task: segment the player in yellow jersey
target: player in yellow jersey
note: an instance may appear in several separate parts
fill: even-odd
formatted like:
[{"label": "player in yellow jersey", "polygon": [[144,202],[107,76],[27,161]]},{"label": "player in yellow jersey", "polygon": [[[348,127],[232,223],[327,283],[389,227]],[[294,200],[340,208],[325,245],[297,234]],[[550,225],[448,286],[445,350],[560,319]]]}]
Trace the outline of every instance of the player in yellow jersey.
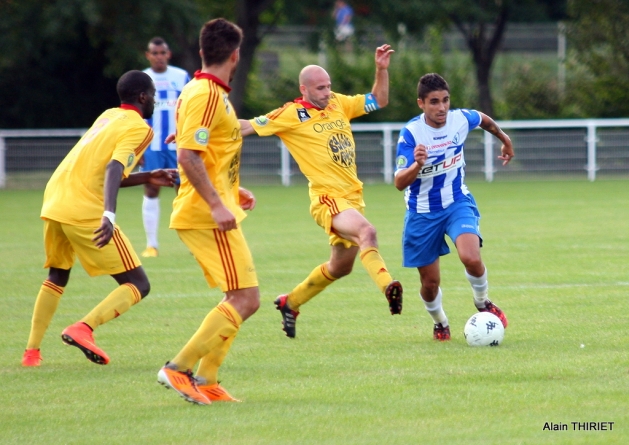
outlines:
[{"label": "player in yellow jersey", "polygon": [[357,175],[355,145],[350,125],[352,119],[388,105],[389,88],[388,67],[393,50],[386,43],[375,50],[376,77],[371,93],[364,95],[347,96],[333,92],[329,75],[323,68],[311,64],[302,69],[299,78],[301,97],[263,116],[250,120],[240,120],[243,137],[255,133],[261,136],[277,135],[284,143],[309,181],[310,211],[315,220],[328,234],[331,247],[331,255],[328,261],[316,267],[305,280],[286,295],[279,296],[274,303],[283,316],[283,329],[288,337],[294,338],[296,334],[295,323],[300,307],[336,280],[351,273],[356,256],[360,253],[360,260],[372,279],[387,298],[391,314],[400,314],[402,310],[402,285],[391,277],[378,250],[376,230],[364,216],[363,186]]},{"label": "player in yellow jersey", "polygon": [[[158,383],[174,390],[190,402],[206,405],[214,401],[238,401],[219,385],[217,378],[219,368],[238,332],[242,323],[257,311],[260,301],[257,277],[251,254],[239,223],[246,217],[244,210],[252,210],[256,204],[253,194],[239,186],[239,172],[242,141],[239,123],[228,97],[229,85],[240,58],[239,48],[243,37],[240,27],[224,19],[216,19],[208,22],[201,28],[200,41],[202,68],[184,88],[179,98],[176,114],[176,138],[181,177],[181,183],[178,194],[174,201],[170,227],[175,230],[197,260],[210,287],[220,287],[226,296],[206,317],[199,328],[179,353],[158,371]],[[191,370],[198,364],[196,375]]]},{"label": "player in yellow jersey", "polygon": [[95,345],[92,332],[95,328],[122,314],[148,294],[150,289],[149,281],[131,244],[115,222],[117,196],[120,187],[149,183],[159,186],[172,186],[177,176],[176,170],[156,170],[149,172],[130,174],[152,139],[153,131],[144,120],[153,114],[155,88],[150,77],[140,71],[128,71],[117,82],[117,90],[121,103],[120,107],[106,110],[72,149],[52,175],[45,190],[41,217],[44,221],[45,267],[49,268],[49,275],[40,288],[34,309],[30,334],[22,362],[23,366],[39,366],[42,360],[40,346],[47,328],[56,310],[67,283],[76,256],[90,276],[109,274],[120,285],[80,321],[66,328],[61,335],[66,344],[78,347],[92,362],[105,365],[110,361],[107,354]]}]

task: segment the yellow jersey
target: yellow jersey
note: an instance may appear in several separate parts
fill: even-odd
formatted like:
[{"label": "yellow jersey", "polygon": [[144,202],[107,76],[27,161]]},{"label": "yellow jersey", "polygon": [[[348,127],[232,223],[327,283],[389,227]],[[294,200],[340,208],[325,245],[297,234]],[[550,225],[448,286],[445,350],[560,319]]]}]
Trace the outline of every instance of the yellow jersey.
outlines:
[{"label": "yellow jersey", "polygon": [[[247,216],[239,204],[239,173],[242,138],[240,124],[227,95],[232,90],[215,76],[197,71],[193,80],[184,87],[178,100],[176,112],[176,141],[178,149],[186,149],[198,151],[203,162],[209,178],[224,204],[235,216],[238,224]],[[180,166],[179,168],[181,183],[178,193],[173,203],[173,211],[170,222],[170,229],[205,229],[218,227],[211,214],[209,206],[197,192]]]},{"label": "yellow jersey", "polygon": [[347,96],[333,92],[325,109],[320,109],[300,98],[265,115],[249,120],[258,135],[263,136],[277,135],[283,142],[299,166],[301,171],[309,181],[310,195],[328,195],[342,197],[362,189],[362,183],[357,177],[355,144],[349,120],[367,114],[366,95]]},{"label": "yellow jersey", "polygon": [[114,159],[124,166],[123,176],[127,178],[153,138],[153,131],[142,117],[140,110],[130,105],[124,104],[117,108],[108,109],[98,117],[94,123],[71,150],[54,172],[46,186],[41,214],[42,219],[51,219],[62,223],[85,227],[99,227],[104,209],[104,186],[107,164]]}]

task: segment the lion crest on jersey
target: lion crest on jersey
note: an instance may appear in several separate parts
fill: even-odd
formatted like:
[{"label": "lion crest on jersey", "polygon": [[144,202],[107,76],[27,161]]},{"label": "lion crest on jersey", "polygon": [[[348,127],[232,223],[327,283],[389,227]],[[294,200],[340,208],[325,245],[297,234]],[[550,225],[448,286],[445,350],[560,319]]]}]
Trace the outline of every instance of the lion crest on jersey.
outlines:
[{"label": "lion crest on jersey", "polygon": [[333,133],[328,140],[328,152],[333,161],[338,165],[344,168],[348,168],[355,165],[355,149],[351,139],[346,135],[342,133]]}]

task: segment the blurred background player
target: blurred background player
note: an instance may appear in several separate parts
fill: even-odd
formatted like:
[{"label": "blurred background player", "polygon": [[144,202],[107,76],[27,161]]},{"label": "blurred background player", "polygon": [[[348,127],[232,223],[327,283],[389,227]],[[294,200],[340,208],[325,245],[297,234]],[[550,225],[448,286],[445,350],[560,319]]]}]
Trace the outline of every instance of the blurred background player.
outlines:
[{"label": "blurred background player", "polygon": [[468,135],[474,128],[479,127],[495,136],[502,142],[500,158],[505,166],[514,156],[511,140],[489,116],[475,110],[460,109],[450,110],[450,92],[448,83],[438,74],[432,73],[423,76],[418,83],[417,102],[422,114],[410,120],[400,133],[397,148],[396,167],[394,183],[397,189],[404,190],[407,210],[404,223],[403,238],[403,266],[418,268],[421,284],[420,295],[428,312],[434,320],[433,338],[442,341],[450,340],[449,323],[442,306],[442,292],[440,286],[439,257],[450,252],[445,239],[447,234],[454,243],[460,259],[465,267],[465,275],[472,287],[475,305],[479,312],[493,312],[507,327],[507,319],[504,313],[488,299],[487,271],[480,254],[482,243],[479,226],[480,215],[474,199],[464,182],[465,173],[464,144]]},{"label": "blurred background player", "polygon": [[[182,92],[177,115],[177,136],[178,158],[181,169],[181,187],[174,201],[170,227],[175,230],[197,260],[210,287],[220,287],[226,296],[206,317],[197,331],[175,357],[158,371],[158,382],[174,390],[186,400],[203,405],[216,401],[238,401],[218,384],[218,370],[229,350],[243,322],[257,311],[260,301],[256,270],[240,224],[246,215],[244,210],[252,210],[256,204],[253,194],[239,186],[239,172],[242,141],[238,119],[228,97],[230,83],[240,59],[240,46],[243,36],[241,29],[223,18],[208,21],[201,29],[200,40],[202,67]],[[194,376],[192,370],[198,362],[198,367]]]},{"label": "blurred background player", "polygon": [[364,216],[363,185],[357,176],[355,144],[350,126],[350,120],[381,108],[388,104],[389,90],[388,68],[393,50],[386,43],[375,50],[376,75],[371,93],[348,96],[332,92],[330,76],[322,67],[315,65],[305,66],[299,76],[301,97],[267,114],[251,120],[240,120],[242,136],[256,133],[260,136],[277,135],[284,143],[309,181],[310,211],[313,218],[328,234],[331,253],[328,261],[314,268],[307,278],[290,292],[277,298],[275,303],[283,318],[283,329],[288,337],[294,338],[296,334],[295,324],[300,307],[336,280],[351,273],[357,254],[372,279],[387,299],[391,314],[400,314],[402,310],[402,287],[399,281],[393,280],[378,250],[376,230]]},{"label": "blurred background player", "polygon": [[55,313],[77,256],[89,276],[109,274],[120,285],[80,321],[66,328],[62,334],[63,341],[80,349],[91,362],[104,365],[110,361],[108,355],[94,344],[93,330],[125,312],[149,293],[150,287],[149,281],[131,244],[115,222],[117,196],[120,187],[150,183],[156,186],[173,186],[176,179],[176,170],[160,170],[130,174],[153,137],[153,131],[144,120],[150,118],[153,112],[155,88],[150,77],[141,71],[131,71],[124,74],[116,84],[121,103],[120,107],[105,110],[59,165],[46,186],[41,214],[44,224],[45,267],[49,267],[49,275],[40,288],[33,312],[31,330],[22,362],[23,366],[39,366],[42,360],[40,348],[45,333]]},{"label": "blurred background player", "polygon": [[[175,110],[177,100],[184,86],[190,79],[189,74],[184,70],[174,66],[168,65],[171,55],[168,45],[161,37],[155,37],[149,41],[145,55],[151,66],[143,71],[153,79],[156,88],[155,107],[155,112],[148,122],[153,129],[155,135],[151,144],[145,153],[141,164],[141,171],[148,171],[161,168],[177,168],[176,149],[176,143],[167,144],[165,140],[168,135],[175,132]],[[142,208],[142,213],[147,242],[147,247],[142,253],[143,257],[158,257],[158,231],[160,216],[159,188],[151,184],[146,184]]]}]

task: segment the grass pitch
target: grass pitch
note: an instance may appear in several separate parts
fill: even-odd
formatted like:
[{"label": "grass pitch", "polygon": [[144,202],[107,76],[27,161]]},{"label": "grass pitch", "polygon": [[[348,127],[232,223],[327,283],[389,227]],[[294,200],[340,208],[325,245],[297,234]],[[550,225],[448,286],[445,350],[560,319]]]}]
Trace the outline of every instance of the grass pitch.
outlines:
[{"label": "grass pitch", "polygon": [[[442,258],[442,291],[454,338],[448,344],[432,341],[432,323],[418,296],[419,282],[416,270],[401,268],[402,194],[390,185],[366,185],[367,216],[378,230],[381,251],[391,272],[406,286],[403,315],[390,316],[387,304],[357,260],[353,274],[339,281],[302,308],[294,341],[284,336],[272,301],[277,295],[288,291],[329,255],[326,237],[309,217],[306,187],[252,187],[259,204],[243,224],[258,270],[262,300],[260,311],[244,324],[219,374],[223,385],[244,403],[218,403],[205,407],[191,405],[156,383],[156,371],[178,352],[222,294],[207,287],[197,264],[173,231],[167,230],[171,190],[163,190],[159,258],[143,260],[153,287],[150,295],[127,313],[96,330],[96,341],[112,357],[109,366],[99,366],[87,361],[78,349],[64,346],[59,336],[63,328],[82,317],[116,286],[110,277],[89,278],[78,263],[42,345],[43,365],[35,369],[21,368],[20,360],[28,335],[33,302],[44,277],[40,213],[42,190],[0,191],[0,238],[2,295],[0,362],[0,443],[13,444],[344,444],[629,444],[629,334],[629,225],[629,193],[626,181],[560,182],[469,184],[482,212],[483,256],[489,270],[490,296],[510,318],[504,342],[499,348],[469,348],[461,334],[466,320],[475,312],[469,287],[455,253]],[[122,189],[116,218],[139,252],[145,247],[141,213],[142,189]],[[571,422],[614,422],[611,431],[575,430]],[[567,431],[545,431],[546,425],[567,425]]]}]

